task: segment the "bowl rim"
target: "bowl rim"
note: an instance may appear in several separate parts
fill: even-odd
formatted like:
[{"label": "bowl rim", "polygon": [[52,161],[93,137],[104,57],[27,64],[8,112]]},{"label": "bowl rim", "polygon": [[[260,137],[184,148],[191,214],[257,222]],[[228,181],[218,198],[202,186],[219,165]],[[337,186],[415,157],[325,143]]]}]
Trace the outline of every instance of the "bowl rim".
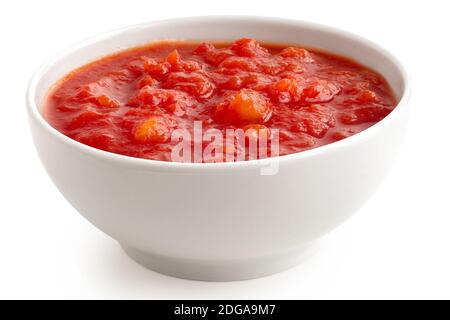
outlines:
[{"label": "bowl rim", "polygon": [[[26,91],[26,105],[29,116],[34,120],[48,133],[66,145],[97,159],[114,163],[153,170],[167,172],[211,172],[258,168],[269,165],[276,161],[282,162],[305,159],[318,156],[336,149],[340,149],[359,142],[369,136],[381,130],[386,126],[406,107],[411,91],[410,77],[403,65],[394,55],[381,46],[372,41],[351,32],[334,27],[307,21],[274,17],[235,15],[214,15],[210,16],[192,16],[160,20],[131,25],[95,35],[85,40],[76,43],[50,58],[33,74]],[[388,116],[366,129],[350,137],[308,150],[280,156],[262,159],[232,162],[206,163],[187,163],[146,159],[133,157],[114,153],[98,149],[81,143],[68,137],[53,127],[46,121],[41,113],[35,100],[36,89],[42,77],[55,63],[70,53],[86,46],[107,39],[134,29],[174,23],[206,22],[219,20],[230,23],[243,19],[250,22],[259,23],[276,24],[284,23],[299,27],[315,29],[328,33],[343,36],[353,41],[361,43],[372,50],[379,52],[393,63],[401,74],[404,85],[403,92],[398,100],[398,104]],[[117,51],[126,50],[126,48]]]}]

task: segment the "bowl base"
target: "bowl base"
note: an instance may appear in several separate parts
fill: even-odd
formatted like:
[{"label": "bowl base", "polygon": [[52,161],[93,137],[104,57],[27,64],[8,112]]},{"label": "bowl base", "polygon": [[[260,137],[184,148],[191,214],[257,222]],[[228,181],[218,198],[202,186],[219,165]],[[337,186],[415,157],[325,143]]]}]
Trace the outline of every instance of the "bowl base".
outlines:
[{"label": "bowl base", "polygon": [[191,280],[206,281],[218,281],[220,282],[246,280],[258,278],[274,274],[291,268],[297,265],[312,256],[318,250],[316,241],[286,253],[263,258],[258,258],[246,260],[215,261],[182,259],[169,257],[146,252],[121,244],[122,248],[129,257],[141,265],[156,272],[173,277]]}]

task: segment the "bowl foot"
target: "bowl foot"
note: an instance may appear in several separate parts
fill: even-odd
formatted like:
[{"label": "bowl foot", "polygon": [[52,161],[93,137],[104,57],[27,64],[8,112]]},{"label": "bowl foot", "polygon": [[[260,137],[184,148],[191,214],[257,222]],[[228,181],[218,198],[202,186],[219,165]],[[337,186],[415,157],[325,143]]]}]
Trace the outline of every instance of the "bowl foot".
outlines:
[{"label": "bowl foot", "polygon": [[302,262],[314,254],[317,249],[317,244],[314,242],[290,252],[263,258],[259,258],[244,260],[212,261],[204,260],[194,260],[174,258],[141,251],[130,247],[124,244],[121,245],[126,254],[132,259],[141,265],[147,268],[162,274],[184,279],[204,281],[234,281],[254,279],[277,273],[293,267]]}]

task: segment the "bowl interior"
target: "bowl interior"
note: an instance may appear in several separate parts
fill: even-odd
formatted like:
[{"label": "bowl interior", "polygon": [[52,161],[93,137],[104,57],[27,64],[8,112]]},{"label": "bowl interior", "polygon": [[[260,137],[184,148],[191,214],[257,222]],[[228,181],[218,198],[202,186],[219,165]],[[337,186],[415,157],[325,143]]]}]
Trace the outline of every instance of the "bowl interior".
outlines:
[{"label": "bowl interior", "polygon": [[57,81],[70,71],[100,57],[128,48],[146,44],[153,41],[170,39],[198,41],[230,41],[244,37],[252,37],[264,42],[287,44],[296,44],[325,50],[351,58],[381,73],[390,84],[398,100],[400,100],[405,92],[406,78],[402,68],[393,56],[373,43],[357,36],[328,27],[303,22],[269,18],[231,17],[194,17],[149,23],[125,28],[92,38],[67,50],[42,69],[35,79],[35,103],[40,111],[49,88]]}]

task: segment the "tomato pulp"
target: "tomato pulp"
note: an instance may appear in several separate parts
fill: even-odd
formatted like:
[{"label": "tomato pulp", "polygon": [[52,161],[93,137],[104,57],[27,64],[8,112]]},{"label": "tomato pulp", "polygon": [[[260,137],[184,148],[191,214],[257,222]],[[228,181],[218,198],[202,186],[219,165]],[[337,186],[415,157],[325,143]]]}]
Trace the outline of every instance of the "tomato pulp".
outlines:
[{"label": "tomato pulp", "polygon": [[[211,129],[224,134],[230,129],[250,130],[258,140],[263,132],[269,138],[276,132],[279,140],[279,156],[299,152],[331,143],[353,135],[371,126],[385,117],[395,108],[397,102],[387,82],[380,74],[349,59],[329,53],[300,47],[261,44],[253,39],[241,39],[231,44],[191,43],[179,41],[165,41],[123,51],[95,61],[72,72],[54,86],[47,97],[44,116],[51,125],[65,135],[84,144],[106,151],[129,156],[154,160],[173,161],[172,152],[180,139],[173,139],[173,133],[180,129],[193,135],[195,123],[200,122],[204,131]],[[212,158],[202,157],[201,162],[223,162],[226,154],[236,155],[242,145],[245,153],[248,143],[239,144],[237,139],[220,145],[221,156]],[[208,144],[203,141],[200,148],[206,149]],[[266,156],[276,155],[269,151]]]}]

